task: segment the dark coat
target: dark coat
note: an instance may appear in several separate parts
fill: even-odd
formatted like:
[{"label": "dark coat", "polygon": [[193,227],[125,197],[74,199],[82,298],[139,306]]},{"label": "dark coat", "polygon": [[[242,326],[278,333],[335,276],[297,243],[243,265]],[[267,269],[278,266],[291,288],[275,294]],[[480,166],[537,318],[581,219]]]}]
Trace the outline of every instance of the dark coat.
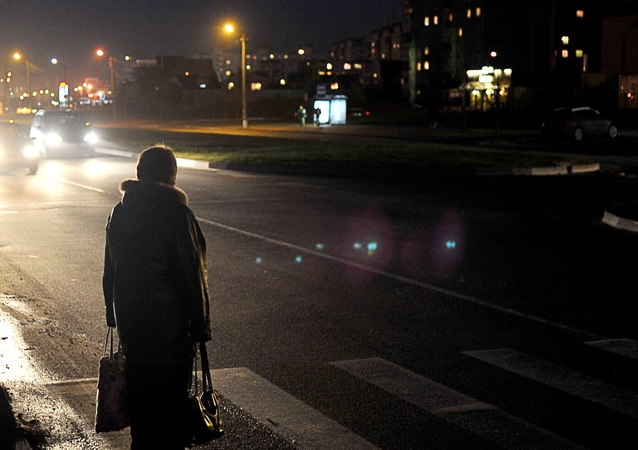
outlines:
[{"label": "dark coat", "polygon": [[107,221],[103,286],[108,326],[116,326],[128,362],[140,364],[170,364],[183,363],[192,357],[193,343],[211,339],[211,331],[206,264],[206,242],[196,218],[187,205],[188,199],[185,193],[177,187],[165,184],[135,180],[127,180],[121,183],[122,199],[113,209]]}]

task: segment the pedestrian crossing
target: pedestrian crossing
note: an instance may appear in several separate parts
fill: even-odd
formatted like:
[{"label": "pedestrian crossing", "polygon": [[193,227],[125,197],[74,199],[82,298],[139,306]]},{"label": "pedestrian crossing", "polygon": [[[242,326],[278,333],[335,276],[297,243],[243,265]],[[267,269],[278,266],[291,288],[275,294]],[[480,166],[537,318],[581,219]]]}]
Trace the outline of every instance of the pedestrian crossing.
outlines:
[{"label": "pedestrian crossing", "polygon": [[[585,447],[506,412],[493,405],[478,400],[381,358],[335,361],[329,364],[347,373],[478,436],[506,449],[585,449]],[[349,431],[245,368],[215,370],[213,375],[223,396],[248,411],[275,431],[286,436],[296,436],[295,444],[300,448],[325,449],[333,448],[356,449],[378,448]],[[638,418],[638,395],[631,391],[530,356],[511,348],[462,352],[467,356],[511,373],[519,375],[632,418]],[[583,343],[628,359],[638,352],[638,342],[626,339]]]},{"label": "pedestrian crossing", "polygon": [[633,392],[596,379],[587,375],[567,369],[555,364],[543,361],[520,352],[508,348],[491,350],[464,352],[464,354],[506,370],[568,393],[575,396],[620,412],[631,417],[638,418],[638,397]]},{"label": "pedestrian crossing", "polygon": [[[584,449],[589,448],[543,427],[522,419],[496,405],[485,402],[381,358],[360,359],[333,361],[328,363],[345,375],[364,382],[418,408],[426,414],[431,415],[484,441],[489,441],[496,448],[524,450]],[[383,448],[383,444],[377,443],[348,429],[336,420],[325,415],[246,367],[211,370],[215,386],[227,403],[233,405],[256,420],[277,435],[291,443],[291,448],[320,450],[337,449],[372,450]],[[578,400],[590,402],[595,408],[605,408],[633,423],[638,419],[638,393],[510,348],[500,348],[460,352],[478,364],[486,364],[496,370],[522,377],[529,381],[553,388]],[[638,353],[638,342],[628,339],[584,342],[585,348],[593,347],[623,360],[635,360]],[[71,382],[56,383],[50,387],[60,395],[69,397],[69,404],[81,404],[80,396],[94,396],[94,379]],[[112,449],[126,448],[126,435],[121,435],[119,441],[109,439]],[[224,448],[221,441],[201,446],[205,449]]]},{"label": "pedestrian crossing", "polygon": [[[431,413],[449,420],[467,431],[493,441],[504,448],[515,449],[580,449],[584,448],[542,429],[501,411],[497,407],[481,402],[440,384],[379,358],[372,358],[367,360],[339,361],[332,364]],[[493,428],[497,423],[499,428],[498,432]],[[471,421],[466,419],[471,416]]]}]

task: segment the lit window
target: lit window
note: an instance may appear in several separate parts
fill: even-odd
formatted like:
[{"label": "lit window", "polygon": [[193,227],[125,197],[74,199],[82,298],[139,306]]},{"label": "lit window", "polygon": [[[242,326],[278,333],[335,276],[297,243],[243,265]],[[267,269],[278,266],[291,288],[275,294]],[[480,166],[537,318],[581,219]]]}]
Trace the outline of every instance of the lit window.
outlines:
[{"label": "lit window", "polygon": [[562,50],[562,57],[564,58],[568,58],[569,54],[569,51],[565,49],[566,50]]},{"label": "lit window", "polygon": [[430,19],[429,17],[425,17],[424,22],[424,26],[428,27],[430,24]]},{"label": "lit window", "polygon": [[286,80],[282,78],[281,80],[280,78],[280,82],[279,82],[281,86],[285,86],[287,84]]},{"label": "lit window", "polygon": [[479,7],[476,8],[476,14],[475,12],[476,17],[480,17],[481,15],[481,8]]},{"label": "lit window", "polygon": [[386,58],[386,54],[385,53],[381,55],[381,58],[384,59]]},{"label": "lit window", "polygon": [[426,46],[424,49],[424,55],[429,55],[430,51],[429,46]]},{"label": "lit window", "polygon": [[448,17],[448,21],[451,22],[453,22],[453,14],[451,13],[449,13]]},{"label": "lit window", "polygon": [[429,61],[425,61],[424,64],[424,70],[429,70],[430,68]]},{"label": "lit window", "polygon": [[344,70],[351,70],[352,68],[351,64],[349,63],[345,63],[343,67]]},{"label": "lit window", "polygon": [[582,10],[577,10],[576,13],[576,17],[579,18],[584,18],[584,11]]},{"label": "lit window", "polygon": [[433,19],[433,23],[434,25],[438,25],[438,16],[434,16]]},{"label": "lit window", "polygon": [[463,35],[463,29],[461,28],[459,28],[458,35],[460,37],[464,36]]},{"label": "lit window", "polygon": [[258,82],[254,83],[251,83],[251,90],[256,91],[261,90],[262,88],[262,84]]},{"label": "lit window", "polygon": [[232,73],[229,69],[227,72],[226,70],[226,75],[227,77],[231,76]]},{"label": "lit window", "polygon": [[569,37],[567,36],[562,36],[561,40],[564,45],[568,45],[569,43]]},{"label": "lit window", "polygon": [[422,70],[422,66],[421,62],[418,62],[417,65],[417,71],[421,71]]},{"label": "lit window", "polygon": [[326,65],[326,69],[328,70],[332,70],[333,68],[333,67],[332,63],[327,63]]},{"label": "lit window", "polygon": [[583,50],[576,50],[575,52],[575,56],[578,58],[582,58],[584,53],[583,54]]},{"label": "lit window", "polygon": [[355,63],[354,66],[354,68],[359,70],[362,69],[362,64],[358,63]]},{"label": "lit window", "polygon": [[335,83],[332,83],[330,87],[331,90],[337,90],[339,89],[339,85],[336,81]]},{"label": "lit window", "polygon": [[231,82],[229,83],[228,84],[228,90],[232,90],[234,88],[234,84],[235,83]]},{"label": "lit window", "polygon": [[472,11],[473,10],[469,9],[467,11],[467,18],[471,18],[472,16]]}]

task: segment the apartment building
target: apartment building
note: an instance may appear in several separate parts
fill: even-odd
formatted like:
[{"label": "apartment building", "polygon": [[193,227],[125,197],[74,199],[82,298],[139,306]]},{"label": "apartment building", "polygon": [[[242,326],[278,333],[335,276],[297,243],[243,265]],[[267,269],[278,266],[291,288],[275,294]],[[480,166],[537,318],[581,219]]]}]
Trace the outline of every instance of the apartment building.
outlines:
[{"label": "apartment building", "polygon": [[556,79],[546,74],[553,74],[563,80],[587,72],[600,72],[602,65],[602,21],[604,17],[627,14],[638,7],[637,2],[610,0],[603,2],[596,0],[533,0],[522,2],[506,0],[405,0],[404,5],[404,41],[409,50],[406,96],[414,103],[438,105],[444,103],[448,94],[457,93],[460,85],[471,93],[467,99],[471,105],[490,105],[496,101],[507,102],[512,79],[518,76],[521,80]]}]

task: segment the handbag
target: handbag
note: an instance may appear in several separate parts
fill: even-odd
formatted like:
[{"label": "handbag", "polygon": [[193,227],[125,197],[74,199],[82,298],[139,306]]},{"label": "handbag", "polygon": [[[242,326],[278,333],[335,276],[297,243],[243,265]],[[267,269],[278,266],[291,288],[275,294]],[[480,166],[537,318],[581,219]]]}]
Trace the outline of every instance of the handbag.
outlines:
[{"label": "handbag", "polygon": [[125,367],[125,360],[119,343],[117,353],[113,350],[114,328],[108,326],[104,352],[99,363],[99,372],[97,388],[96,401],[95,432],[100,433],[122,430],[130,425],[129,413],[126,398]]},{"label": "handbag", "polygon": [[222,426],[221,407],[221,399],[219,393],[213,388],[206,349],[205,342],[200,342],[199,350],[201,361],[201,392],[200,394],[197,372],[197,355],[195,355],[193,362],[193,369],[190,384],[190,388],[188,418],[189,430],[193,443],[200,444],[210,441],[221,436],[223,432]]}]

